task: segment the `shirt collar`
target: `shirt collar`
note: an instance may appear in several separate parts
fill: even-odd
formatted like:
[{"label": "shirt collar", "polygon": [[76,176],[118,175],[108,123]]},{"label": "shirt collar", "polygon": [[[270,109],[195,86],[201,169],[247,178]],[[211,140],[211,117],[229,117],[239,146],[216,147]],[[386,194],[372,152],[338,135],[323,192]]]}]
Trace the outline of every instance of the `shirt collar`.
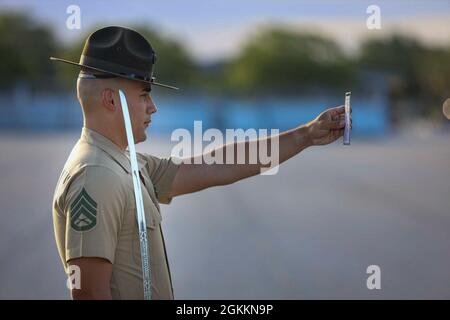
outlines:
[{"label": "shirt collar", "polygon": [[[131,173],[131,167],[129,157],[129,151],[123,151],[114,143],[109,139],[101,134],[93,130],[83,126],[80,139],[101,149],[111,156],[127,173]],[[137,157],[139,170],[145,165],[145,161]]]}]

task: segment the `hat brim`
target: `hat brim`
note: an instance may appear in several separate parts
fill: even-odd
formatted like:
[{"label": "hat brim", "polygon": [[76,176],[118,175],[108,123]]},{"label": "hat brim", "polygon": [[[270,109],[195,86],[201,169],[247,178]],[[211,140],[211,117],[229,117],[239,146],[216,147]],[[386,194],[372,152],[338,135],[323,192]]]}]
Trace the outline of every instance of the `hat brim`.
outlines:
[{"label": "hat brim", "polygon": [[172,86],[152,81],[145,80],[126,75],[117,73],[102,69],[94,67],[63,59],[54,57],[50,57],[50,60],[55,61],[63,62],[69,64],[84,67],[98,71],[104,73],[110,74],[119,77],[135,81],[138,81],[150,84],[175,90],[179,90],[179,88]]}]

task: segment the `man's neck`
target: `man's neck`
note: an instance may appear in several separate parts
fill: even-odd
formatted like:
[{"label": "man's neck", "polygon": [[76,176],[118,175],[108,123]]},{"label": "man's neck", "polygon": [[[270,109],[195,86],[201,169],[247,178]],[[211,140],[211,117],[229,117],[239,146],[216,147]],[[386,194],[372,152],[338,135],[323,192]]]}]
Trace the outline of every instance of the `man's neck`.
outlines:
[{"label": "man's neck", "polygon": [[[106,128],[103,126],[96,125],[91,121],[86,121],[85,119],[84,123],[84,127],[85,127],[94,131],[95,131],[105,137],[111,141],[116,145],[117,145],[120,150],[125,151],[128,145],[126,139],[124,139],[117,134],[117,130]],[[113,127],[115,126],[110,126]]]}]

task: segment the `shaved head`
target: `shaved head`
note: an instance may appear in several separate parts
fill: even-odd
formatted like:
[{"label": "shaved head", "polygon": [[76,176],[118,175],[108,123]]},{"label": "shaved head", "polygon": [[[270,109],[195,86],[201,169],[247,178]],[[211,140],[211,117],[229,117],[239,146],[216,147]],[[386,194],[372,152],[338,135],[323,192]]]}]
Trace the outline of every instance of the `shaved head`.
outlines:
[{"label": "shaved head", "polygon": [[79,101],[82,108],[83,114],[85,117],[90,116],[97,112],[101,112],[102,94],[105,89],[118,90],[121,84],[121,79],[119,78],[102,79],[82,77],[80,76],[77,81],[77,96]]}]

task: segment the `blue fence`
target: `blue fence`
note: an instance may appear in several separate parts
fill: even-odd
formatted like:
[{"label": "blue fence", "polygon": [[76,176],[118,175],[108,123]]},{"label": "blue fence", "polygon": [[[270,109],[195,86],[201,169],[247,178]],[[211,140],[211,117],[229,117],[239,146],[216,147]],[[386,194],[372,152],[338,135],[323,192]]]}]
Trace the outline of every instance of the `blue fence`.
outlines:
[{"label": "blue fence", "polygon": [[[185,128],[192,131],[194,121],[199,120],[203,121],[203,129],[212,128],[224,129],[229,128],[263,128],[285,130],[307,122],[313,119],[326,108],[343,104],[345,96],[339,97],[332,96],[302,97],[285,99],[279,98],[263,98],[250,100],[226,99],[220,99],[208,97],[180,97],[179,93],[177,98],[159,97],[154,98],[159,111],[153,116],[153,121],[149,131],[153,134],[167,134],[178,128]],[[0,129],[55,130],[64,130],[79,129],[82,124],[82,113],[76,97],[72,95],[31,95],[22,90],[17,90],[11,94],[0,96]],[[390,119],[387,99],[380,95],[366,96],[360,96],[352,94],[352,103],[353,131],[354,135],[384,135],[390,130]]]}]

